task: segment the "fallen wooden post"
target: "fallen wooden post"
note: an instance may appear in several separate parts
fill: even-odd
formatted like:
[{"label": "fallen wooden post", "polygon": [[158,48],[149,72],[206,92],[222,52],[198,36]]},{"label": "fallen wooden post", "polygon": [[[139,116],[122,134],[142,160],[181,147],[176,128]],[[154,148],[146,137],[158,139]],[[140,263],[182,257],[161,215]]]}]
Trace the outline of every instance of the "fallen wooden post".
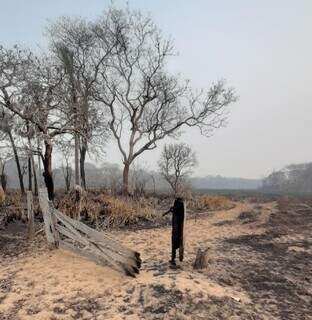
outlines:
[{"label": "fallen wooden post", "polygon": [[99,264],[104,265],[108,265],[116,270],[123,272],[128,275],[133,276],[138,273],[141,266],[140,254],[126,247],[107,235],[107,233],[97,231],[84,224],[65,215],[54,207],[52,203],[48,199],[47,191],[44,189],[39,190],[39,201],[41,209],[43,213],[46,234],[48,243],[53,247],[65,249],[94,261]]},{"label": "fallen wooden post", "polygon": [[28,227],[28,239],[31,240],[33,239],[35,234],[34,217],[33,202],[33,198],[32,191],[27,191],[27,209]]}]

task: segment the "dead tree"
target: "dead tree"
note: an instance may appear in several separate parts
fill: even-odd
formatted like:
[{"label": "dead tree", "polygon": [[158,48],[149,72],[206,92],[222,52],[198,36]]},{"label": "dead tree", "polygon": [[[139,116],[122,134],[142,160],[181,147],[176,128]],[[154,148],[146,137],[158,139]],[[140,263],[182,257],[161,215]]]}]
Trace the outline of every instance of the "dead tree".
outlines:
[{"label": "dead tree", "polygon": [[61,168],[62,170],[65,183],[66,192],[68,193],[70,190],[71,183],[72,179],[72,169],[70,163],[70,158],[72,157],[72,153],[73,147],[71,143],[71,141],[65,140],[60,140],[58,143],[58,148],[61,152],[64,161],[62,164]]},{"label": "dead tree", "polygon": [[[85,162],[90,143],[95,147],[97,140],[103,141],[102,146],[108,137],[107,132],[107,126],[103,122],[103,112],[99,112],[92,95],[99,70],[99,66],[107,60],[114,46],[106,29],[95,28],[93,24],[82,18],[61,17],[49,26],[49,40],[56,57],[66,71],[67,77],[66,85],[70,94],[70,102],[75,118],[75,129],[74,133],[75,139],[75,183],[86,189],[86,185]],[[104,39],[105,43],[104,47],[99,47],[96,43],[96,34]]]},{"label": "dead tree", "polygon": [[3,105],[22,120],[33,125],[35,129],[36,135],[44,144],[44,151],[37,149],[43,164],[43,177],[51,200],[54,196],[54,184],[52,172],[52,162],[53,140],[59,135],[72,132],[73,128],[73,118],[62,98],[66,94],[62,91],[62,87],[64,76],[64,71],[59,68],[49,56],[37,58],[29,54],[24,58],[25,63],[20,66],[20,49],[16,49],[16,53],[9,50],[0,53],[8,56],[12,60],[10,64],[14,71],[19,65],[19,76],[16,80],[15,88],[21,88],[17,94],[18,98],[14,104],[8,103]]},{"label": "dead tree", "polygon": [[34,238],[35,234],[34,215],[33,200],[33,196],[32,191],[27,191],[27,209],[28,227],[28,239],[31,240]]},{"label": "dead tree", "polygon": [[159,171],[161,175],[168,183],[172,189],[175,196],[182,190],[183,183],[190,174],[193,168],[197,163],[196,157],[190,146],[182,143],[178,144],[165,145],[161,154],[160,160],[158,161]]},{"label": "dead tree", "polygon": [[[15,162],[19,181],[21,193],[25,195],[25,191],[24,182],[22,168],[19,155],[18,150],[13,132],[13,128],[14,124],[13,115],[8,113],[7,111],[6,113],[2,107],[2,111],[0,117],[0,129],[4,134],[4,135],[8,140],[11,146],[14,157]],[[2,88],[1,90],[3,94],[2,98],[3,97],[7,97],[2,102],[1,104],[1,93],[0,96],[0,105],[4,106],[8,106],[12,102],[9,100],[9,96],[6,88]]]},{"label": "dead tree", "polygon": [[[104,61],[98,74],[94,96],[109,113],[109,127],[121,153],[123,164],[123,192],[126,196],[129,192],[129,170],[133,161],[146,151],[155,149],[159,141],[169,136],[177,136],[184,127],[197,127],[205,134],[209,136],[213,130],[220,127],[224,124],[226,107],[236,100],[233,89],[226,88],[223,81],[219,81],[206,91],[193,92],[188,82],[181,82],[178,77],[170,74],[166,68],[167,59],[174,54],[172,42],[164,39],[154,23],[140,13],[120,10],[110,9],[104,15],[96,24],[96,29],[109,29],[111,38],[116,39],[117,44],[108,62]],[[105,45],[108,39],[97,36],[98,46]]]}]

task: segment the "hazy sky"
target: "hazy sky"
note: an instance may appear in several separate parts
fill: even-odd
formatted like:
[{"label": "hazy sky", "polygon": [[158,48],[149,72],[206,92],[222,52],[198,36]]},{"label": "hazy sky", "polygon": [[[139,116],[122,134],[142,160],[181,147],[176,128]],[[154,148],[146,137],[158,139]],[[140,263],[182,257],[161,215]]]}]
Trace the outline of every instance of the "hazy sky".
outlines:
[{"label": "hazy sky", "polygon": [[[211,82],[223,78],[227,79],[229,85],[234,86],[240,98],[238,102],[232,106],[227,127],[216,131],[213,137],[207,139],[194,130],[186,132],[180,139],[192,145],[198,156],[199,164],[195,173],[199,175],[216,174],[254,178],[262,177],[274,169],[278,169],[289,163],[312,161],[312,0],[229,0],[225,1],[191,0],[133,0],[129,2],[131,8],[138,8],[152,16],[165,35],[173,37],[179,56],[170,64],[170,69],[181,74],[192,81],[194,87],[208,87]],[[45,41],[42,34],[48,19],[53,19],[61,15],[77,15],[96,18],[111,2],[101,0],[0,0],[0,43],[7,46],[17,43],[33,47],[44,47]],[[140,161],[150,168],[155,168],[160,149],[145,154]],[[106,161],[119,162],[120,156],[116,149],[109,144]],[[126,1],[115,1],[115,5],[124,5]]]}]

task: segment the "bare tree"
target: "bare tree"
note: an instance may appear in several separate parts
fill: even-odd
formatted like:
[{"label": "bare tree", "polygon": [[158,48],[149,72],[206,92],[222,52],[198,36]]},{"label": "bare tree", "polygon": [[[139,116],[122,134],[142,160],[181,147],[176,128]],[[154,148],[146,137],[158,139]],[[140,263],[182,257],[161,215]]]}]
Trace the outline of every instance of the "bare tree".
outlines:
[{"label": "bare tree", "polygon": [[[79,184],[80,178],[82,187],[86,190],[85,161],[90,142],[94,146],[99,139],[104,144],[108,136],[108,128],[103,122],[103,113],[100,113],[92,96],[92,93],[100,66],[107,58],[110,54],[114,46],[109,40],[109,36],[106,32],[106,29],[95,28],[94,24],[82,18],[61,17],[48,27],[50,43],[53,51],[65,69],[68,76],[68,87],[71,94],[71,102],[75,119],[75,176],[76,184]],[[105,46],[97,47],[95,33],[99,36],[105,39]],[[79,174],[79,166],[80,168],[80,177]]]},{"label": "bare tree", "polygon": [[22,170],[17,149],[13,130],[14,124],[14,114],[8,110],[15,102],[17,98],[19,89],[18,84],[18,78],[19,74],[28,63],[30,57],[29,53],[22,51],[16,46],[9,50],[1,46],[0,47],[0,104],[1,108],[0,121],[0,129],[6,136],[9,140],[12,147],[15,160],[22,194],[25,193]]},{"label": "bare tree", "polygon": [[[170,75],[166,69],[166,63],[169,57],[174,54],[171,41],[163,39],[161,33],[150,19],[143,16],[138,12],[110,9],[97,23],[99,28],[108,28],[116,40],[117,44],[109,59],[102,62],[98,75],[94,95],[104,108],[109,110],[109,127],[121,153],[124,166],[123,173],[123,194],[128,195],[129,177],[129,169],[134,160],[146,151],[156,149],[158,141],[168,136],[178,136],[183,127],[198,127],[202,133],[209,136],[215,128],[220,128],[224,123],[225,117],[224,108],[237,99],[232,88],[226,88],[223,81],[219,81],[206,91],[193,92],[188,82],[181,83],[178,77]],[[98,46],[104,45],[106,40],[99,36],[97,38]]]},{"label": "bare tree", "polygon": [[178,144],[173,144],[165,145],[162,151],[160,159],[158,163],[160,175],[168,182],[174,193],[175,196],[182,191],[183,183],[185,183],[185,179],[191,174],[192,170],[197,163],[195,154],[192,150],[191,147],[183,143]]},{"label": "bare tree", "polygon": [[119,166],[115,164],[106,164],[104,169],[105,171],[105,180],[107,180],[106,183],[106,187],[108,187],[112,195],[117,195],[121,190],[122,173]]},{"label": "bare tree", "polygon": [[[20,159],[13,131],[13,116],[12,114],[10,115],[2,109],[2,111],[0,117],[0,129],[5,136],[9,141],[12,148],[17,170],[19,180],[21,193],[25,195],[25,190],[23,176],[23,169],[21,165]],[[4,87],[3,92],[6,92],[6,89]],[[10,102],[6,102],[4,103],[8,103]]]},{"label": "bare tree", "polygon": [[70,190],[71,183],[72,179],[72,175],[73,171],[71,165],[71,161],[73,150],[74,149],[71,141],[67,139],[59,139],[57,145],[62,155],[63,161],[61,167],[65,182],[66,192],[69,192]]},{"label": "bare tree", "polygon": [[134,163],[131,174],[131,178],[133,187],[133,192],[135,196],[143,196],[146,190],[146,186],[149,180],[150,180],[150,176],[146,169],[145,168],[136,163]]},{"label": "bare tree", "polygon": [[[5,166],[8,160],[11,158],[11,154],[5,150],[6,148],[2,146],[1,150],[0,165],[0,185],[5,193],[7,185],[7,176],[5,172]],[[0,137],[1,139],[1,135]]]},{"label": "bare tree", "polygon": [[[15,74],[12,91],[14,94],[7,92],[2,89],[3,95],[3,106],[8,110],[19,117],[23,121],[31,123],[34,127],[36,138],[43,142],[44,146],[44,153],[39,146],[37,151],[40,155],[44,169],[43,173],[46,186],[48,190],[49,198],[53,200],[54,194],[54,185],[52,173],[52,162],[53,140],[59,135],[72,132],[74,120],[70,111],[63,102],[63,98],[66,94],[62,87],[65,74],[63,70],[59,68],[49,56],[44,56],[37,58],[27,53],[23,54],[17,47],[13,50],[2,50],[1,55],[10,60],[10,69],[7,73],[11,75]],[[22,65],[20,61],[25,61]]]},{"label": "bare tree", "polygon": [[78,106],[77,87],[77,82],[75,78],[74,67],[74,52],[69,49],[66,45],[62,44],[58,44],[58,48],[57,49],[65,71],[68,77],[70,97],[72,110],[72,113],[74,117],[74,137],[75,145],[74,149],[75,169],[75,185],[80,187],[80,165],[79,156],[80,144],[79,135],[80,123]]}]

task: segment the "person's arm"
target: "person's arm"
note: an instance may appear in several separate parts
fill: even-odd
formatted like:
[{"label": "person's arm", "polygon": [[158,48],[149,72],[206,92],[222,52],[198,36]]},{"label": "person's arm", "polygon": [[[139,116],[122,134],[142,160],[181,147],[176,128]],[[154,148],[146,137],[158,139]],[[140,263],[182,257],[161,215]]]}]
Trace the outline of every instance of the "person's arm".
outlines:
[{"label": "person's arm", "polygon": [[169,210],[162,214],[163,217],[168,214],[168,213],[173,212],[173,208],[172,206]]}]

